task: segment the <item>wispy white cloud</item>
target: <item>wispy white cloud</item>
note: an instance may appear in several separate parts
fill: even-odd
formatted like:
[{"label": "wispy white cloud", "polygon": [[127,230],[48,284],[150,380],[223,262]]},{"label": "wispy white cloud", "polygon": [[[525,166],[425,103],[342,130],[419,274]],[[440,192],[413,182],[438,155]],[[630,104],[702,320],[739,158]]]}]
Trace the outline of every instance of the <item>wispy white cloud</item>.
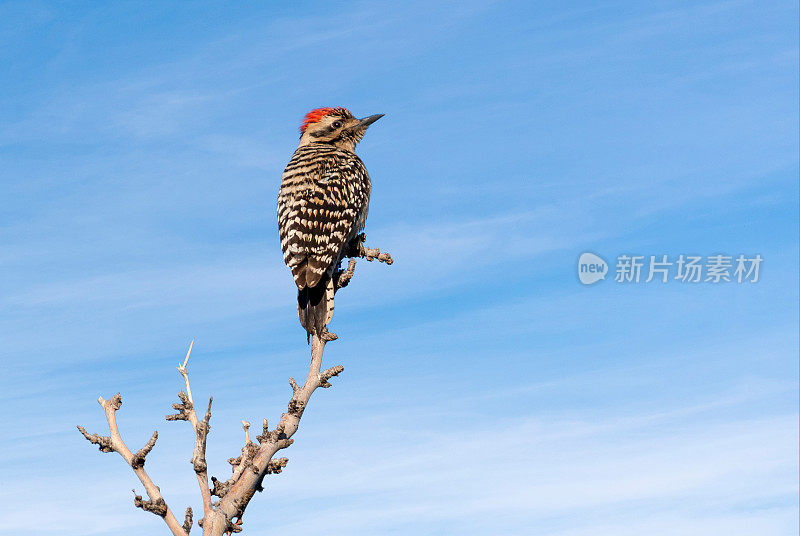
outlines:
[{"label": "wispy white cloud", "polygon": [[[209,453],[213,468],[240,450],[239,412],[279,412],[285,403],[285,378],[305,363],[304,337],[295,320],[293,288],[274,239],[274,197],[283,164],[297,139],[296,120],[308,106],[335,103],[389,114],[380,134],[365,140],[362,153],[376,183],[367,241],[395,254],[392,268],[361,262],[334,321],[342,337],[325,357],[344,362],[348,373],[306,413],[285,473],[270,480],[244,519],[250,533],[300,530],[339,534],[735,535],[794,534],[797,524],[796,241],[778,226],[795,219],[796,124],[794,81],[797,47],[779,27],[794,16],[748,2],[710,2],[668,9],[528,6],[524,3],[406,3],[394,7],[364,1],[345,8],[319,4],[284,15],[273,7],[204,17],[203,9],[168,7],[129,21],[122,3],[82,9],[0,5],[0,37],[33,89],[13,95],[0,134],[8,169],[1,228],[3,343],[2,427],[10,431],[0,450],[9,482],[0,499],[17,514],[0,532],[130,535],[162,531],[161,521],[133,509],[128,489],[139,484],[119,460],[89,448],[71,427],[80,422],[100,432],[103,417],[86,409],[101,390],[118,388],[126,395],[125,434],[134,442],[149,435],[174,393],[174,362],[195,335],[198,391],[209,385],[218,401]],[[584,247],[709,245],[724,234],[735,247],[770,247],[769,272],[757,287],[584,289],[573,280],[574,253]],[[165,428],[148,465],[176,511],[197,501],[186,452],[187,429]],[[730,210],[744,208],[748,224],[719,230]],[[150,36],[110,35],[118,19]],[[105,64],[90,65],[101,41]],[[70,463],[52,463],[53,444]],[[699,214],[709,218],[695,227],[681,226]],[[39,29],[56,38],[38,46]],[[253,372],[241,379],[228,371],[236,367]]]},{"label": "wispy white cloud", "polygon": [[[515,419],[501,414],[477,414],[471,427],[456,426],[462,415],[395,403],[395,408],[359,419],[333,415],[322,421],[310,413],[313,423],[292,447],[287,471],[267,481],[267,492],[252,505],[245,520],[250,531],[269,526],[271,530],[304,531],[314,529],[324,518],[328,534],[373,534],[396,530],[418,534],[440,534],[443,530],[467,534],[488,533],[566,535],[655,533],[730,534],[754,536],[767,533],[785,534],[797,516],[793,506],[797,490],[797,413],[780,413],[733,419],[715,417],[717,410],[731,411],[755,401],[735,393],[722,392],[694,405],[673,404],[667,412],[608,409],[603,416],[589,418],[580,412],[552,414],[542,408]],[[94,508],[74,508],[70,501],[47,496],[36,508],[47,508],[51,519],[71,520],[60,529],[64,535],[90,533],[129,534],[132,526],[155,527],[134,510],[118,482],[134,479],[116,459],[109,456],[97,461],[111,473],[101,478],[70,480],[59,486],[65,494],[82,496]],[[150,469],[174,504],[194,501],[189,469],[170,462],[187,438],[172,430]],[[3,534],[23,529],[46,531],[55,527],[47,518],[16,516]],[[5,504],[15,504],[45,483],[37,476],[17,488],[3,491]],[[238,449],[238,439],[216,430],[214,452]],[[109,507],[121,513],[117,520],[93,514]],[[514,404],[514,393],[503,393],[508,404]],[[304,514],[309,508],[317,513],[311,518]],[[99,455],[93,451],[80,458]]]},{"label": "wispy white cloud", "polygon": [[[412,528],[415,533],[436,533],[429,526],[444,521],[462,533],[483,533],[486,518],[494,519],[496,529],[518,534],[542,531],[555,534],[574,526],[577,519],[598,520],[630,517],[629,524],[646,527],[650,522],[634,513],[645,511],[666,511],[680,524],[686,524],[705,508],[739,516],[737,509],[770,500],[789,501],[798,488],[791,475],[796,472],[796,450],[788,439],[796,432],[796,415],[717,425],[674,426],[661,418],[644,420],[650,424],[617,422],[611,416],[607,422],[528,420],[511,425],[500,420],[476,423],[474,428],[428,437],[408,429],[392,429],[391,425],[369,430],[370,434],[385,439],[378,444],[327,448],[326,460],[336,460],[337,469],[348,476],[341,481],[319,481],[312,465],[299,469],[298,481],[278,490],[289,502],[310,496],[339,502],[338,515],[332,514],[341,533],[366,533],[383,530],[390,523]],[[309,529],[311,522],[287,523],[287,529]],[[364,496],[385,496],[387,501],[365,501]],[[713,534],[726,524],[723,516]]]}]

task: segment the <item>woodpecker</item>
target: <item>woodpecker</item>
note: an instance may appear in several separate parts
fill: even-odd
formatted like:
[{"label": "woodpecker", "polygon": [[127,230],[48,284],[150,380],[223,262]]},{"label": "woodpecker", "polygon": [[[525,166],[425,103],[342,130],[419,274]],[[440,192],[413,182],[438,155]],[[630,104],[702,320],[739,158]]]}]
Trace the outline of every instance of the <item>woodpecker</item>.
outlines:
[{"label": "woodpecker", "polygon": [[301,135],[298,147],[284,170],[277,202],[278,226],[284,260],[291,271],[298,290],[297,304],[298,316],[309,337],[315,334],[322,337],[333,314],[334,274],[343,257],[357,248],[356,237],[364,228],[369,206],[371,183],[366,167],[354,151],[369,126],[384,115],[378,114],[358,119],[345,107],[314,109],[306,115],[300,128]]}]

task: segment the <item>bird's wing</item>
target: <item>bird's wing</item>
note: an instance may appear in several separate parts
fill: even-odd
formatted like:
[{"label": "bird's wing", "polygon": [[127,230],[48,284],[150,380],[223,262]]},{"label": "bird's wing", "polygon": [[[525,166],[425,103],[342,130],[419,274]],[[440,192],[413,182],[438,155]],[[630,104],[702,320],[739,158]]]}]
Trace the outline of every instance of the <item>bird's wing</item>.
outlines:
[{"label": "bird's wing", "polygon": [[[293,164],[294,158],[285,171],[278,202],[278,216],[282,247],[285,261],[292,271],[298,288],[313,287],[338,263],[342,250],[351,238],[367,207],[370,193],[369,178],[364,165],[356,155],[339,151],[326,151],[313,155],[308,155],[305,162]],[[302,171],[302,177],[298,177],[298,170]]]},{"label": "bird's wing", "polygon": [[369,178],[366,170],[360,159],[352,153],[339,153],[327,161],[328,165],[312,191],[310,201],[312,233],[308,245],[308,269],[306,273],[306,284],[310,287],[316,286],[325,274],[330,272],[340,260],[342,251],[353,236],[361,216],[368,206],[369,194]]}]

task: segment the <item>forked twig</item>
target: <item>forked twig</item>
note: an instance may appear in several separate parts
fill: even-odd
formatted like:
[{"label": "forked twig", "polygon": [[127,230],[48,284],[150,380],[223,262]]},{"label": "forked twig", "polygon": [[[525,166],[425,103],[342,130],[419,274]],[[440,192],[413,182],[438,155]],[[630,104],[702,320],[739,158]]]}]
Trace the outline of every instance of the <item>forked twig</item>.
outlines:
[{"label": "forked twig", "polygon": [[[250,438],[250,423],[243,420],[244,444],[240,456],[229,459],[232,469],[232,476],[223,482],[211,476],[213,488],[209,489],[208,470],[206,459],[206,446],[210,425],[212,397],[201,420],[197,415],[187,368],[194,341],[190,343],[185,359],[177,368],[184,381],[185,390],[178,393],[179,402],[172,405],[177,413],[165,416],[168,421],[181,420],[190,422],[194,431],[194,450],[190,461],[195,471],[202,498],[204,516],[196,523],[202,528],[204,536],[222,536],[241,532],[245,509],[256,492],[263,491],[262,482],[266,475],[281,473],[288,463],[288,458],[272,459],[277,452],[290,446],[311,396],[317,388],[329,388],[331,379],[343,371],[341,364],[321,371],[323,352],[326,344],[336,338],[334,334],[327,332],[313,336],[311,358],[306,379],[300,386],[293,377],[289,379],[292,392],[287,408],[274,430],[269,430],[268,423],[264,418],[261,432],[253,443]],[[118,452],[133,470],[147,491],[147,500],[134,492],[134,506],[162,517],[174,536],[188,536],[193,523],[193,510],[187,507],[183,524],[179,524],[163,497],[144,469],[146,457],[155,446],[158,436],[157,430],[140,450],[133,454],[121,439],[114,414],[122,405],[122,396],[118,393],[109,400],[97,399],[105,412],[109,428],[109,436],[88,433],[82,426],[77,426],[80,433],[103,452]],[[393,264],[392,256],[375,248],[364,248],[365,236],[361,233],[347,256]],[[354,275],[356,258],[350,258],[347,269],[336,271],[334,275],[335,291],[346,286]],[[212,502],[212,496],[218,497],[220,501]]]}]

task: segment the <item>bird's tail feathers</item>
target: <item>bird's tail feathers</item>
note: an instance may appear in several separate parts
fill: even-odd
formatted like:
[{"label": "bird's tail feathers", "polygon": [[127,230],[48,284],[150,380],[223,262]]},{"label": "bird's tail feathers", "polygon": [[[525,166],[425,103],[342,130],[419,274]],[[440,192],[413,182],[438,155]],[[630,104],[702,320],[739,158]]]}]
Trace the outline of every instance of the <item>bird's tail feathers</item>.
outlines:
[{"label": "bird's tail feathers", "polygon": [[326,327],[332,317],[334,305],[334,290],[332,278],[326,274],[315,287],[306,287],[298,290],[297,307],[300,323],[305,329],[309,339],[313,335],[321,336],[326,331]]}]

